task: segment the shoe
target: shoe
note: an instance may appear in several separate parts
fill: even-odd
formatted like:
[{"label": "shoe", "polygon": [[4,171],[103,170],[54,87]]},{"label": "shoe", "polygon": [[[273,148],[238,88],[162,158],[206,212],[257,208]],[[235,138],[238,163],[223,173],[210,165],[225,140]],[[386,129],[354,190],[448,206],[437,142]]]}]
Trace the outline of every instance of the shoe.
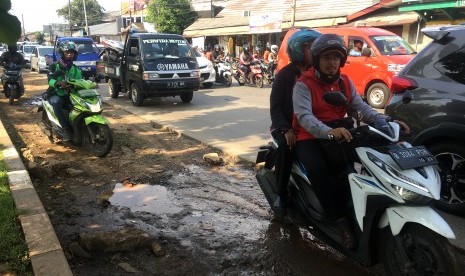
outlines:
[{"label": "shoe", "polygon": [[284,218],[284,217],[286,214],[287,203],[284,197],[278,196],[274,202],[273,204],[273,208],[272,208],[276,216],[280,219]]},{"label": "shoe", "polygon": [[356,246],[355,238],[353,233],[352,232],[349,222],[344,216],[336,221],[340,232],[341,238],[341,244],[343,245],[345,249],[350,250],[355,248]]},{"label": "shoe", "polygon": [[68,129],[61,129],[60,132],[60,136],[62,137],[62,141],[65,142],[71,141],[71,135]]}]

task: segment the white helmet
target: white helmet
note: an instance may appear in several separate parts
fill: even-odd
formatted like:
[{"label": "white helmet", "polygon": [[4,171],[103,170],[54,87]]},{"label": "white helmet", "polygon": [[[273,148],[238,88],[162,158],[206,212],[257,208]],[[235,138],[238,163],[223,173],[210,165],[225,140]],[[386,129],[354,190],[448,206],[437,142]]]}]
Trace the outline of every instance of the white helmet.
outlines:
[{"label": "white helmet", "polygon": [[276,54],[278,50],[278,46],[276,45],[272,45],[271,48],[271,53],[272,51],[275,55]]}]

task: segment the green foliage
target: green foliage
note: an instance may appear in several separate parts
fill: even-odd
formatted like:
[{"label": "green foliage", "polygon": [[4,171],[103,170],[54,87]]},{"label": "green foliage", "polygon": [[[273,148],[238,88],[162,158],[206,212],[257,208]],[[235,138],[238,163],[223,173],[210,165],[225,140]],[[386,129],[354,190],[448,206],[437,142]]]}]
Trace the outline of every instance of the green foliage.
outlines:
[{"label": "green foliage", "polygon": [[6,169],[3,157],[0,152],[0,236],[0,275],[32,275],[32,271],[28,254],[28,250],[22,235],[22,230],[17,219],[17,214],[12,196],[8,186],[8,179],[6,173]]},{"label": "green foliage", "polygon": [[36,40],[39,44],[43,44],[44,40],[44,34],[41,32],[35,32],[35,34],[34,35]]},{"label": "green foliage", "polygon": [[[87,22],[89,26],[92,25],[98,24],[103,16],[104,8],[100,6],[97,0],[85,0],[87,17]],[[83,0],[71,0],[71,25],[76,25],[80,27],[85,26],[85,20],[84,11]],[[68,4],[61,8],[57,10],[57,15],[63,17],[67,20],[69,20],[69,6]]]},{"label": "green foliage", "polygon": [[190,0],[151,0],[148,5],[148,12],[149,16],[147,21],[155,24],[155,27],[158,32],[169,33],[182,34],[183,30],[193,23],[196,18],[196,13],[193,11],[191,11],[190,4]]},{"label": "green foliage", "polygon": [[17,17],[12,15],[8,12],[11,8],[11,0],[0,0],[0,42],[8,44],[12,44],[16,43],[19,39],[21,35],[21,24]]}]

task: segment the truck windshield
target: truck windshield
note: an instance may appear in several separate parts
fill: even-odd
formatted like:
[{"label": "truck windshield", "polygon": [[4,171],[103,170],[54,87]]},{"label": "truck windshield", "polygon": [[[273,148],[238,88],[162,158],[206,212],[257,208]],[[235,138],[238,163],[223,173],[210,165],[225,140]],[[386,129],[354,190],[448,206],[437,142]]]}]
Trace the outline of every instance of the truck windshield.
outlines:
[{"label": "truck windshield", "polygon": [[75,45],[76,43],[77,50],[79,54],[99,53],[97,46],[92,42],[90,41],[74,41]]},{"label": "truck windshield", "polygon": [[148,59],[175,58],[184,58],[189,57],[191,58],[196,57],[194,51],[191,47],[185,40],[179,39],[143,39],[143,48],[142,52],[144,59]]},{"label": "truck windshield", "polygon": [[399,36],[372,36],[371,39],[378,49],[382,55],[408,55],[415,54],[415,52],[409,44]]}]

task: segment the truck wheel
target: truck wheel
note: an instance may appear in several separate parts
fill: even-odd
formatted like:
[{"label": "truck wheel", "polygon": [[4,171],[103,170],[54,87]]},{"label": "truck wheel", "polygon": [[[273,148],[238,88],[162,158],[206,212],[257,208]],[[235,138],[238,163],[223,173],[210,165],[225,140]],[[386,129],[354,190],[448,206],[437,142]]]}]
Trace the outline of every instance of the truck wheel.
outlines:
[{"label": "truck wheel", "polygon": [[131,92],[130,90],[131,98],[132,102],[134,106],[143,106],[144,96],[141,92],[137,84],[135,83],[134,82],[131,86]]},{"label": "truck wheel", "polygon": [[183,103],[188,103],[192,101],[193,97],[193,91],[191,91],[180,95],[180,97]]},{"label": "truck wheel", "polygon": [[375,83],[369,87],[366,97],[368,103],[371,107],[380,109],[385,107],[386,104],[389,98],[390,92],[387,86],[383,83]]},{"label": "truck wheel", "polygon": [[108,83],[108,87],[109,93],[111,98],[117,99],[119,95],[120,87],[119,85],[118,87],[118,81],[117,81],[113,79],[109,79]]}]

